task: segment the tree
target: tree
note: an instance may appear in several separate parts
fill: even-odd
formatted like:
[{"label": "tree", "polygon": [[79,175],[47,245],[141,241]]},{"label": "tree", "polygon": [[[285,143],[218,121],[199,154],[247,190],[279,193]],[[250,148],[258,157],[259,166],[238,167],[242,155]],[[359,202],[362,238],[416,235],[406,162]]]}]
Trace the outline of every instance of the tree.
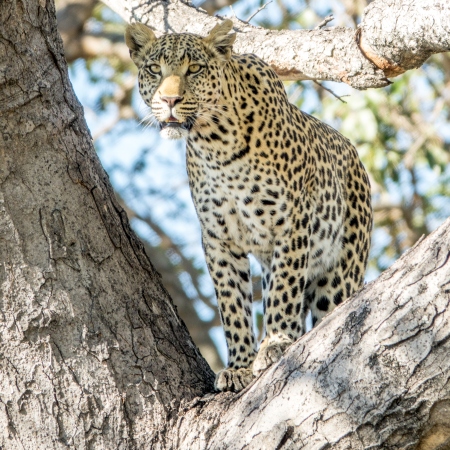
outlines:
[{"label": "tree", "polygon": [[[1,131],[0,188],[0,275],[2,300],[0,394],[1,447],[7,448],[245,448],[433,448],[448,448],[450,437],[450,399],[448,354],[450,343],[448,271],[450,221],[421,242],[376,281],[370,284],[289,349],[284,358],[241,394],[211,394],[213,374],[196,349],[116,198],[93,150],[81,109],[70,86],[52,2],[4,2],[1,7],[1,41],[0,127]],[[168,12],[185,4],[162,2]],[[440,17],[447,28],[450,21],[443,6]]]}]

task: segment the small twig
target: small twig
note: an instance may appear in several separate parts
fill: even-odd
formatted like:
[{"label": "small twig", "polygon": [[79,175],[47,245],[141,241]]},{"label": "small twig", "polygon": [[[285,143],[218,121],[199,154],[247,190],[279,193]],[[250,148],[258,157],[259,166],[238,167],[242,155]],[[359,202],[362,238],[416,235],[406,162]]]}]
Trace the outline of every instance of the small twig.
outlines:
[{"label": "small twig", "polygon": [[229,6],[230,8],[234,18],[237,19],[238,19],[234,10],[232,6],[232,5]]},{"label": "small twig", "polygon": [[339,96],[336,94],[330,89],[324,86],[315,80],[312,80],[312,81],[323,89],[330,93],[331,94],[336,98],[342,102],[342,103],[346,104],[347,102],[343,100],[343,96],[344,97],[350,96],[348,95]]},{"label": "small twig", "polygon": [[245,21],[242,22],[247,23],[248,23],[261,11],[266,8],[269,4],[273,2],[273,0],[271,0],[269,1],[263,5],[254,13]]},{"label": "small twig", "polygon": [[331,14],[323,19],[314,29],[317,30],[321,29],[327,25],[330,21],[334,20],[334,16]]}]

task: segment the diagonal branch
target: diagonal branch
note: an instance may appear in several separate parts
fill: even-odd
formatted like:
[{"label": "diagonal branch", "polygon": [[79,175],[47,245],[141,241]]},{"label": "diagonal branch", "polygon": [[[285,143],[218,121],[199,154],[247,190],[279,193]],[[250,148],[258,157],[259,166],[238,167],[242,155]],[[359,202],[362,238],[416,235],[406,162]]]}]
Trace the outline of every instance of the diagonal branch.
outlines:
[{"label": "diagonal branch", "polygon": [[344,450],[349,449],[448,449],[450,444],[450,390],[449,383],[450,363],[447,356],[450,349],[450,273],[449,220],[437,230],[410,250],[377,280],[371,283],[325,318],[319,325],[292,345],[281,360],[238,395],[222,394],[194,400],[177,426],[173,438],[181,448],[192,448],[198,424],[208,431],[204,433],[205,448],[249,449],[254,450],[263,448]]},{"label": "diagonal branch", "polygon": [[314,28],[316,30],[324,28],[328,23],[334,20],[334,16],[332,15],[330,15],[326,17]]}]

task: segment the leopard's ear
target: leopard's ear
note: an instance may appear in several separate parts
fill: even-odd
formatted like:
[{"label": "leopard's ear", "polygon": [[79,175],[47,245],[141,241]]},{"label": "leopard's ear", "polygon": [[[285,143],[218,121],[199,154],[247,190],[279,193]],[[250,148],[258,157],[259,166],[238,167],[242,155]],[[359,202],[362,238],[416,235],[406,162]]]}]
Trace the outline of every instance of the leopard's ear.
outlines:
[{"label": "leopard's ear", "polygon": [[156,36],[150,28],[145,25],[141,23],[135,23],[127,26],[125,33],[125,39],[126,43],[130,50],[130,55],[135,64],[139,66],[140,60],[140,53],[143,48],[148,44],[156,40]]},{"label": "leopard's ear", "polygon": [[232,34],[227,34],[233,27],[233,23],[230,19],[225,19],[221,24],[217,24],[204,39],[204,43],[209,47],[214,49],[217,53],[227,61],[231,58],[232,50],[232,46],[236,38],[236,33]]}]

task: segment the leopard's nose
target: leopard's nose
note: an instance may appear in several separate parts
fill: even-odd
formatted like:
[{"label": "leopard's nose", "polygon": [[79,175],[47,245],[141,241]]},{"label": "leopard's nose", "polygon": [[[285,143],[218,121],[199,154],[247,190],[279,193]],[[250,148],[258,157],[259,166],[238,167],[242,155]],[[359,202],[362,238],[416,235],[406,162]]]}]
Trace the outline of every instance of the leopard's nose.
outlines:
[{"label": "leopard's nose", "polygon": [[161,99],[163,102],[167,103],[170,108],[173,108],[176,104],[181,102],[183,99],[183,97],[177,96],[162,96]]}]

